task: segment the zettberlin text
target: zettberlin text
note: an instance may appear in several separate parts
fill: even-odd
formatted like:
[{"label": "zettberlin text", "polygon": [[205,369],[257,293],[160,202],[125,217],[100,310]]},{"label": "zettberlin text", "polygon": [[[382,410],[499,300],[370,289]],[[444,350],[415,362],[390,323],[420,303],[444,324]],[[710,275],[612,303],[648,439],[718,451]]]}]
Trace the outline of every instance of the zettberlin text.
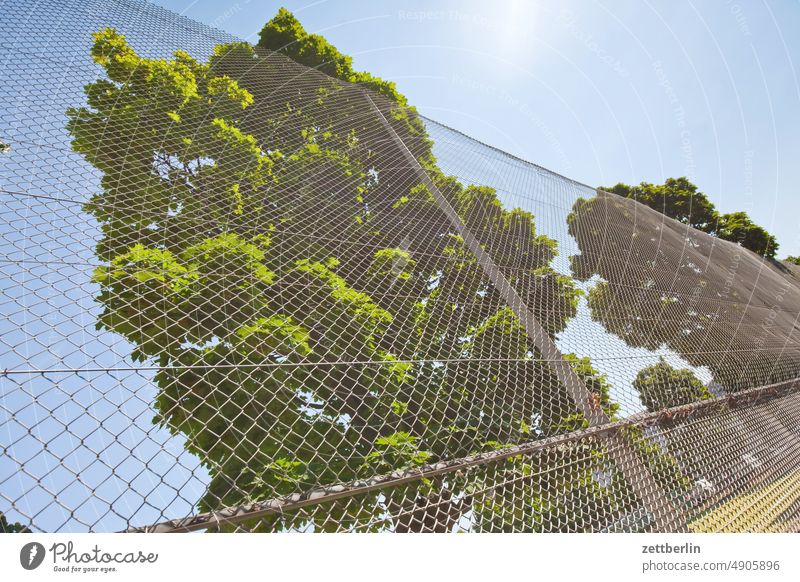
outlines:
[{"label": "zettberlin text", "polygon": [[675,545],[667,543],[652,545],[642,545],[642,554],[697,554],[701,553],[701,549],[699,545],[687,543],[680,545]]}]

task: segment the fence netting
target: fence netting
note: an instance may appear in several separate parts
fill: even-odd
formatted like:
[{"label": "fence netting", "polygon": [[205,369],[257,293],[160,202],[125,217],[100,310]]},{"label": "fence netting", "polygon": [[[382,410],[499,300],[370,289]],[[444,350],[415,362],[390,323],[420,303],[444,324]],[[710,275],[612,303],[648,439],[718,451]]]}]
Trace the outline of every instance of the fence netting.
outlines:
[{"label": "fence netting", "polygon": [[4,527],[40,531],[386,531],[403,532],[800,531],[800,288],[790,270],[731,243],[710,237],[635,201],[598,191],[504,153],[420,115],[386,85],[369,79],[350,84],[149,4],[129,0],[4,2],[0,18],[0,139],[9,147],[0,156],[2,315],[0,326],[0,507]]}]

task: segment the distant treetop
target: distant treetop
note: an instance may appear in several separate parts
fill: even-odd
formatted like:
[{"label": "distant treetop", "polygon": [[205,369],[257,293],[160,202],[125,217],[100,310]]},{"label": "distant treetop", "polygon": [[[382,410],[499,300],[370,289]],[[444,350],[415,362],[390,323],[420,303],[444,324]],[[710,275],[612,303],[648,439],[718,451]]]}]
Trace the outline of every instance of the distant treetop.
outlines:
[{"label": "distant treetop", "polygon": [[642,182],[637,186],[620,183],[610,187],[599,187],[598,189],[636,200],[674,219],[718,238],[736,243],[760,255],[774,259],[778,246],[777,239],[762,227],[754,223],[745,212],[736,212],[725,214],[719,214],[712,203],[705,194],[699,191],[697,186],[685,177],[669,178],[661,185]]},{"label": "distant treetop", "polygon": [[398,92],[394,82],[386,81],[367,72],[354,71],[352,67],[352,58],[342,53],[322,36],[307,33],[297,18],[288,10],[282,7],[275,16],[261,29],[259,41],[256,46],[286,55],[297,62],[319,70],[333,77],[350,82],[361,84],[381,94],[402,106],[407,106],[407,98]]}]

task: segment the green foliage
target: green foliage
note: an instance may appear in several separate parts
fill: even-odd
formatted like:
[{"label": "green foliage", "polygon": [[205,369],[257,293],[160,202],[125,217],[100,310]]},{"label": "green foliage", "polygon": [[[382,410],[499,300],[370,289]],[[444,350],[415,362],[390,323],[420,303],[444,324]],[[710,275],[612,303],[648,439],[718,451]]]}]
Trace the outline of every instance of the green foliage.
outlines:
[{"label": "green foliage", "polygon": [[692,403],[712,398],[711,394],[703,384],[690,369],[676,369],[662,358],[658,362],[639,371],[633,383],[633,387],[637,390],[643,405],[651,412]]},{"label": "green foliage", "polygon": [[340,53],[337,49],[321,36],[307,33],[293,14],[284,8],[280,8],[278,14],[264,26],[261,31],[258,46],[277,52],[282,52],[294,60],[309,67],[316,68],[331,76],[347,80],[352,76],[352,59]]},{"label": "green foliage", "polygon": [[12,523],[8,522],[6,516],[0,511],[0,533],[32,533],[29,528],[17,522]]},{"label": "green foliage", "polygon": [[[73,147],[102,173],[101,189],[85,207],[102,226],[95,277],[102,311],[97,327],[123,335],[133,346],[132,358],[156,362],[156,422],[184,438],[186,449],[199,456],[212,478],[200,510],[240,504],[474,453],[493,443],[513,444],[586,426],[563,387],[540,357],[511,310],[503,308],[499,296],[425,187],[392,170],[398,154],[390,140],[375,140],[362,147],[370,132],[361,121],[365,105],[327,76],[314,76],[312,87],[292,95],[282,92],[271,61],[244,42],[218,46],[206,64],[178,51],[171,61],[142,58],[111,28],[96,33],[91,53],[107,76],[86,86],[87,106],[68,110]],[[552,338],[575,315],[580,289],[548,265],[557,254],[556,242],[536,232],[532,214],[504,208],[493,188],[463,185],[437,169],[423,125],[391,84],[351,70],[350,60],[320,37],[306,34],[290,12],[283,10],[262,30],[261,46],[387,94],[395,102],[389,112],[393,125],[441,190],[499,265],[515,264],[507,273]],[[608,385],[585,358],[569,359],[612,418],[619,407],[609,399]],[[258,523],[263,531],[298,526],[297,516],[275,516]],[[588,487],[586,467],[563,473]],[[452,495],[420,481],[419,495]]]},{"label": "green foliage", "polygon": [[619,183],[611,187],[599,187],[598,189],[636,200],[668,216],[719,238],[737,243],[757,254],[771,258],[775,256],[778,246],[776,239],[763,228],[753,223],[745,212],[737,212],[720,215],[706,195],[698,191],[698,187],[685,177],[667,179],[662,186],[643,182],[636,186]]},{"label": "green foliage", "polygon": [[716,213],[713,205],[706,195],[698,191],[698,187],[685,177],[678,178],[668,178],[663,185],[659,185],[643,182],[636,186],[632,186],[621,183],[611,187],[599,187],[599,189],[633,199],[685,224],[707,232],[714,226]]},{"label": "green foliage", "polygon": [[787,256],[783,261],[788,262],[796,265],[800,265],[800,256]]},{"label": "green foliage", "polygon": [[713,234],[719,238],[737,243],[745,248],[765,257],[774,258],[779,246],[775,237],[767,232],[764,228],[753,223],[745,212],[734,212],[720,216]]},{"label": "green foliage", "polygon": [[405,281],[410,280],[413,276],[413,271],[416,261],[411,258],[411,254],[407,251],[402,249],[380,249],[374,253],[372,264],[370,269],[372,276],[393,282],[394,280]]},{"label": "green foliage", "polygon": [[308,34],[294,15],[282,6],[274,17],[261,29],[258,47],[285,54],[296,62],[319,70],[330,76],[346,81],[363,85],[367,88],[383,95],[401,105],[407,105],[406,98],[397,91],[395,83],[383,80],[366,72],[355,72],[352,67],[352,58],[343,54],[323,37],[315,34]]},{"label": "green foliage", "polygon": [[589,357],[579,357],[574,354],[569,353],[564,355],[565,359],[569,362],[573,369],[584,382],[587,388],[591,394],[597,395],[597,401],[606,415],[612,420],[617,420],[617,414],[620,408],[620,404],[611,400],[610,393],[611,384],[605,375],[598,372],[592,365]]},{"label": "green foliage", "polygon": [[413,467],[423,465],[431,458],[432,454],[419,448],[419,438],[403,431],[399,431],[389,435],[380,437],[375,440],[376,449],[365,457],[365,463],[381,471],[388,471]]}]

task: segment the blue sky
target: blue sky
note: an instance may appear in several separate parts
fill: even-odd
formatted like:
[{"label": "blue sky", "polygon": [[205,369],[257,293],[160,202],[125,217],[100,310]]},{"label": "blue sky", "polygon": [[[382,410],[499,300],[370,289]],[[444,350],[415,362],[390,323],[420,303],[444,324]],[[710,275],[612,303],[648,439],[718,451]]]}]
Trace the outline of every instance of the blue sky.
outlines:
[{"label": "blue sky", "polygon": [[283,5],[295,13],[308,31],[322,34],[353,59],[355,66],[394,81],[423,114],[514,154],[591,185],[646,181],[659,182],[670,176],[688,175],[723,212],[742,210],[779,237],[779,256],[800,255],[800,74],[800,36],[800,4],[796,1],[763,2],[732,0],[656,3],[645,1],[608,2],[462,1],[369,1],[157,0],[157,4],[255,42],[260,27]]}]

